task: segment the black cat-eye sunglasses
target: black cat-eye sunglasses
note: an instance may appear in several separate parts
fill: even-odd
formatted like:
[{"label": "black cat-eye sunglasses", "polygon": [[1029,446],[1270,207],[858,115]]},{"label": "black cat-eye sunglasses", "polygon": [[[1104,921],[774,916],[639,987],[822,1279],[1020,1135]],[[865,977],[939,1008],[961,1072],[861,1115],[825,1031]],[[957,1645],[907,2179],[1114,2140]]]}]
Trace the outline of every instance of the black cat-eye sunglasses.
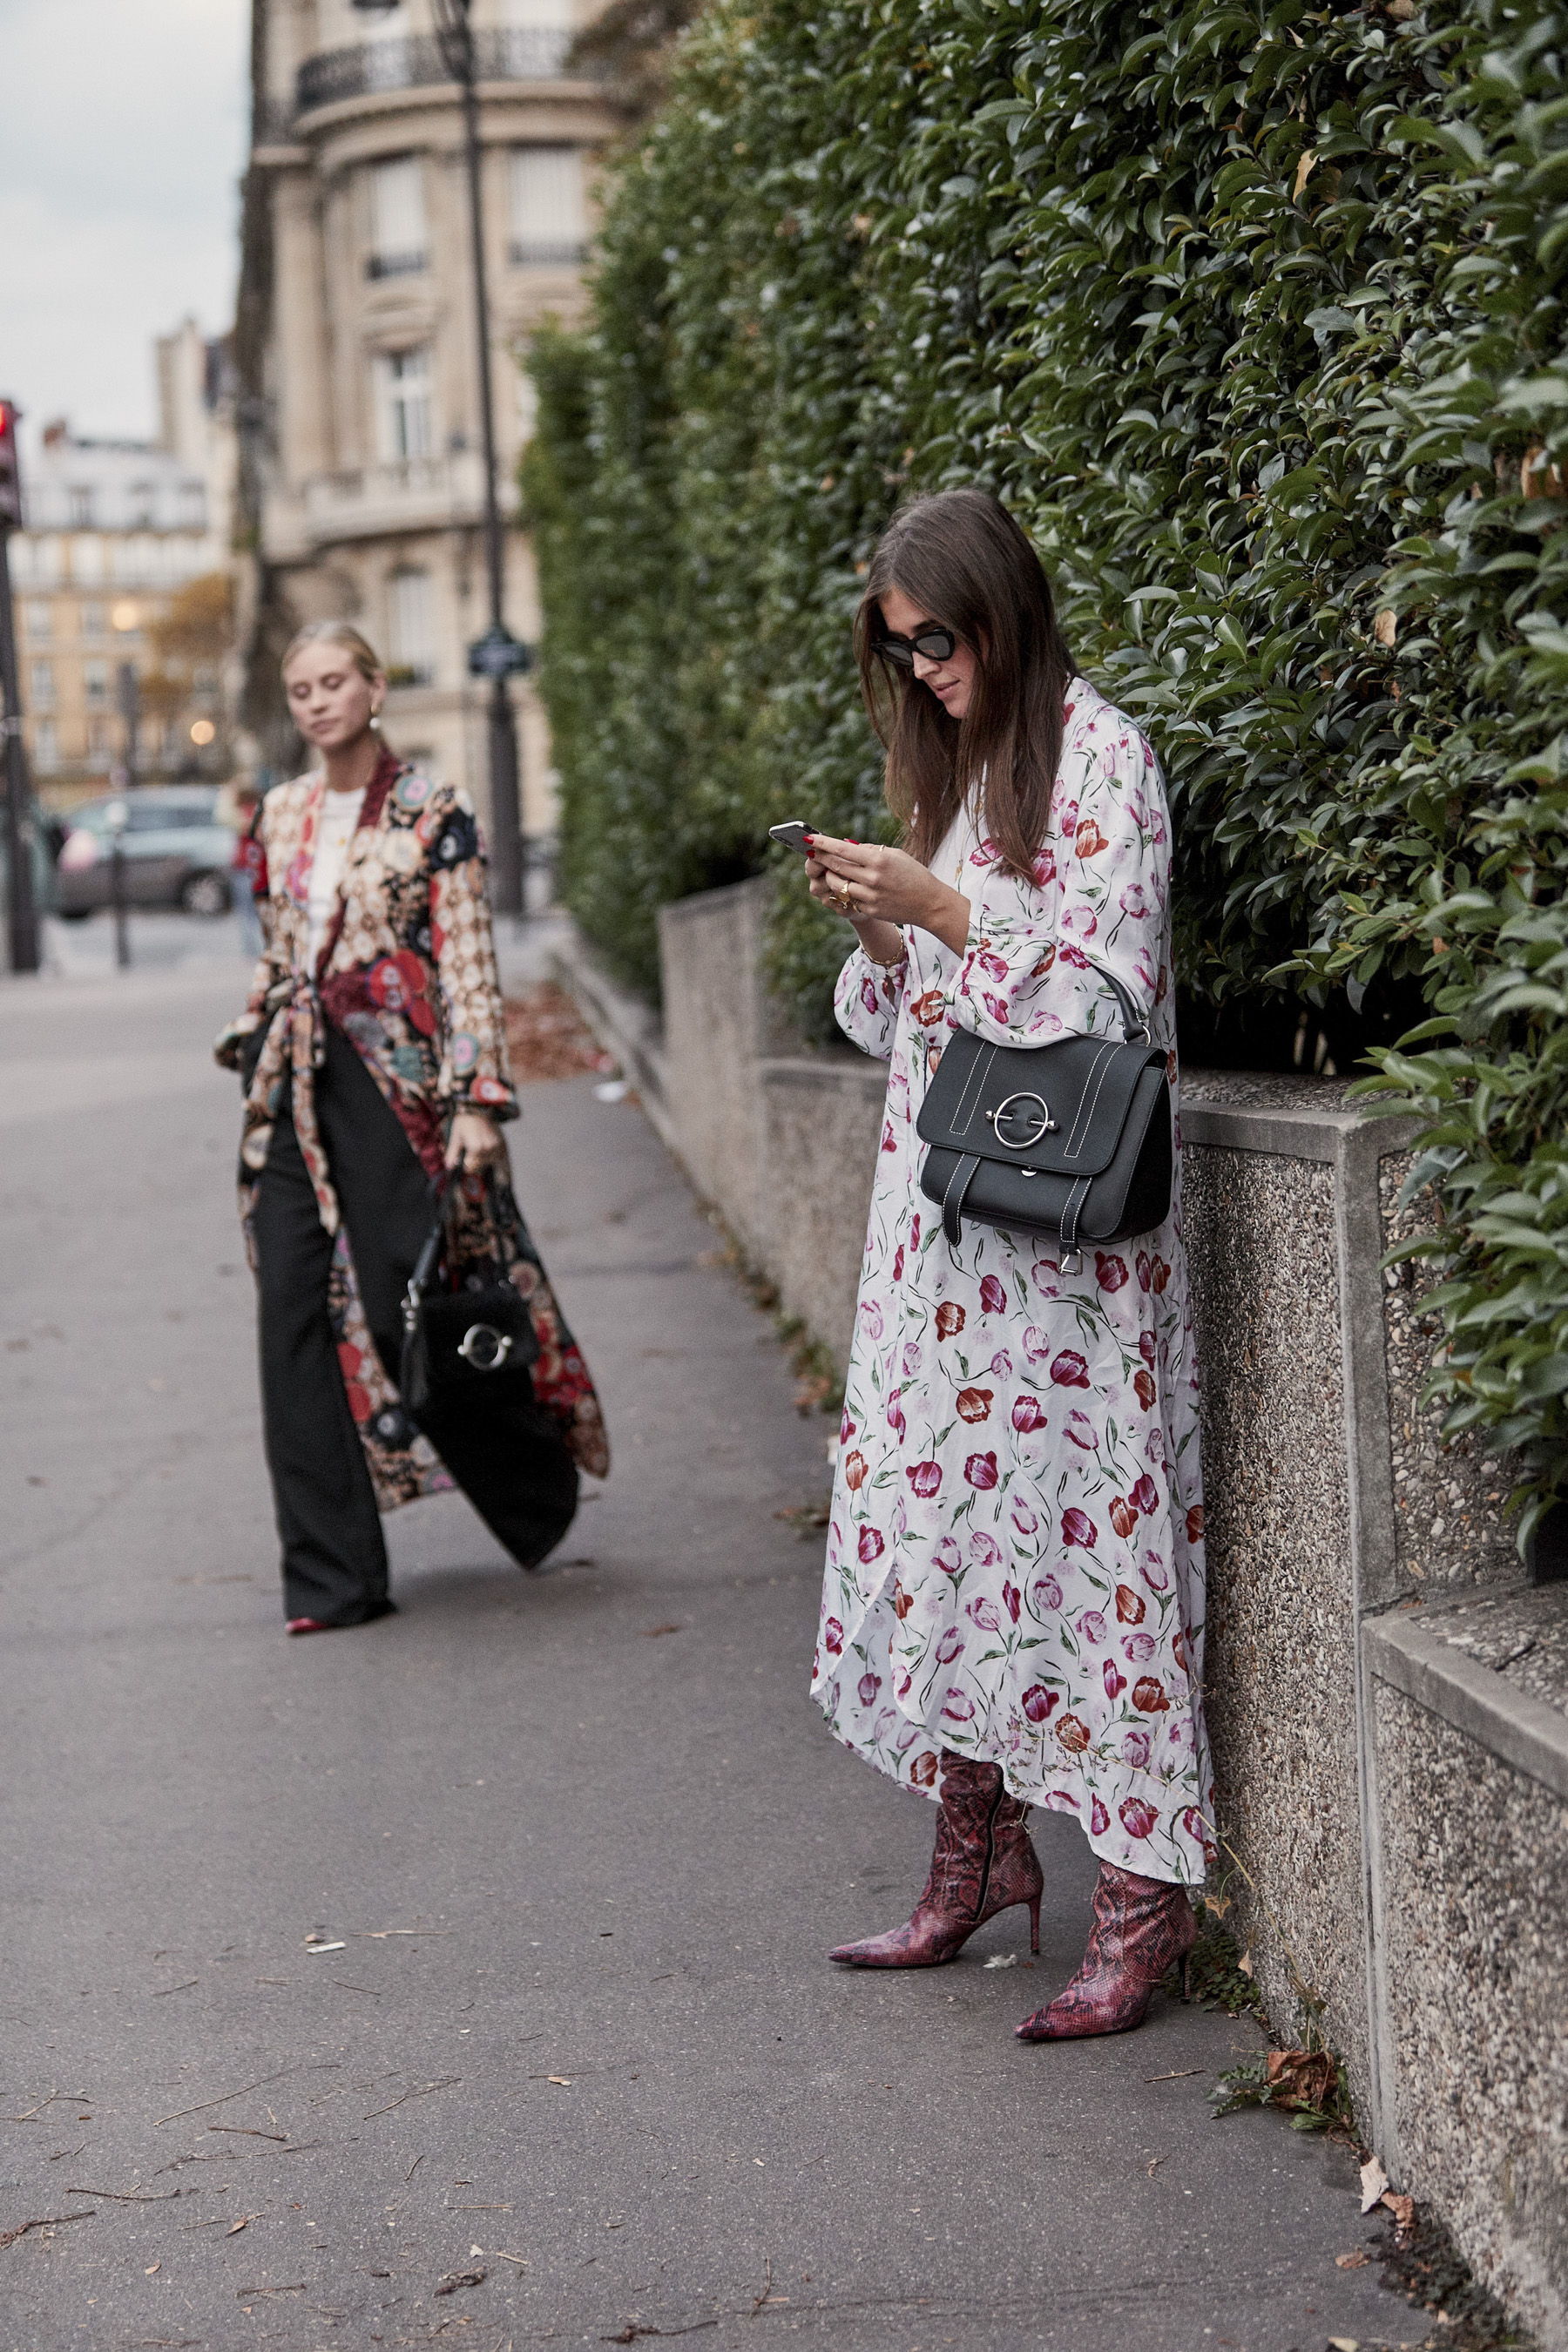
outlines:
[{"label": "black cat-eye sunglasses", "polygon": [[944,627],[933,626],[910,638],[886,633],[876,639],[875,650],[900,667],[911,669],[916,653],[928,660],[942,662],[952,658],[958,641],[953,632]]}]

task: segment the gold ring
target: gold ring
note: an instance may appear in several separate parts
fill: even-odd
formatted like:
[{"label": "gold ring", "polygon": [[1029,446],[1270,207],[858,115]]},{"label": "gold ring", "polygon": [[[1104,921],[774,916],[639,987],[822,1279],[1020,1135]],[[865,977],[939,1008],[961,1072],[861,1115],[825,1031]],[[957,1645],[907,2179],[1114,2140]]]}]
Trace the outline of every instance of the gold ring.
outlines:
[{"label": "gold ring", "polygon": [[851,885],[846,880],[841,879],[838,886],[838,895],[843,904],[848,906],[851,896]]}]

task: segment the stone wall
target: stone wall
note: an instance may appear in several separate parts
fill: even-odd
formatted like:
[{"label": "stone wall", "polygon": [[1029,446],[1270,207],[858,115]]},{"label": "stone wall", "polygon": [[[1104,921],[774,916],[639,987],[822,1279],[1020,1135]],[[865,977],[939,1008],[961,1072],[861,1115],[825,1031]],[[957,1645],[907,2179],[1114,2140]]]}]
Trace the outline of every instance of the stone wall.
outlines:
[{"label": "stone wall", "polygon": [[[1553,2347],[1568,2352],[1568,2101],[1561,2018],[1568,2008],[1568,1591],[1525,1587],[1502,1508],[1507,1476],[1476,1447],[1445,1447],[1417,1398],[1432,1338],[1420,1277],[1382,1268],[1383,1253],[1410,1227],[1397,1197],[1407,1165],[1408,1122],[1368,1118],[1337,1081],[1185,1072],[1183,1093],[1184,1214],[1202,1372],[1209,1597],[1208,1699],[1222,1833],[1256,1884],[1233,1911],[1278,2031],[1291,2037],[1301,2026],[1286,1948],[1321,2005],[1320,2030],[1344,2059],[1362,2130],[1398,2185],[1437,2205],[1478,2272]],[[804,1053],[777,1024],[759,972],[765,885],[752,883],[686,901],[663,915],[663,1037],[571,946],[559,968],[607,1045],[624,1058],[660,1132],[796,1313],[843,1363],[852,1328],[886,1073],[848,1048]]]}]

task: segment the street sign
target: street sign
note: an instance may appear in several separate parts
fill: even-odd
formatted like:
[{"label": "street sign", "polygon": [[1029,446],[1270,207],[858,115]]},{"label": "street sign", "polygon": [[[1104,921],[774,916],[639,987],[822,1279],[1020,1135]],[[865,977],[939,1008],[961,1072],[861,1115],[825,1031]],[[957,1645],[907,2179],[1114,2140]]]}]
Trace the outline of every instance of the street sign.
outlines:
[{"label": "street sign", "polygon": [[496,623],[468,646],[468,661],[470,673],[476,676],[500,678],[527,672],[532,665],[532,648],[516,638],[501,624]]}]

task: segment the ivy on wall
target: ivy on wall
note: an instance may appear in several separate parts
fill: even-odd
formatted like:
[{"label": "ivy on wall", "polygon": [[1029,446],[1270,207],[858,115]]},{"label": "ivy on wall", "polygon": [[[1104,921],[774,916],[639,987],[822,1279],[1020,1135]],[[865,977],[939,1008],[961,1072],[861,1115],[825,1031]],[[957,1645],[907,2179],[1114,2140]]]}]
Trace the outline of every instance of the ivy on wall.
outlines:
[{"label": "ivy on wall", "polygon": [[[584,333],[544,337],[534,354],[542,421],[524,474],[546,602],[543,677],[563,781],[563,879],[569,903],[624,975],[656,987],[658,905],[763,864],[767,824],[795,814],[866,837],[882,824],[878,760],[858,707],[846,627],[875,536],[905,488],[977,479],[997,488],[1032,532],[1056,581],[1079,661],[1152,735],[1168,771],[1178,826],[1178,965],[1188,1006],[1248,1013],[1295,990],[1373,1041],[1381,1091],[1421,1117],[1448,1344],[1434,1379],[1453,1419],[1521,1452],[1537,1507],[1568,1470],[1568,1078],[1567,517],[1568,7],[1564,0],[1389,0],[1388,6],[1196,5],[1158,12],[1101,0],[716,0],[682,40],[664,107],[615,175]],[[819,1029],[846,935],[793,889],[780,894],[774,969],[807,1028]]]}]

